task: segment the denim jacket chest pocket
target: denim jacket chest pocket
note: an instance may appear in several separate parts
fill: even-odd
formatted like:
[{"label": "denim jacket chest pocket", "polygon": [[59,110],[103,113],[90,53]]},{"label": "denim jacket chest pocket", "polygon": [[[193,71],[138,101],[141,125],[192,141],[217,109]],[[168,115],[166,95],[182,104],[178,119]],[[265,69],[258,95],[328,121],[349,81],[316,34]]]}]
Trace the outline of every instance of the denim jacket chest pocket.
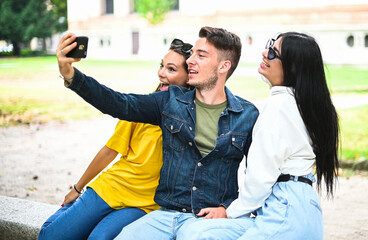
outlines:
[{"label": "denim jacket chest pocket", "polygon": [[182,151],[187,148],[187,144],[182,144],[186,142],[185,141],[184,136],[186,135],[185,132],[184,122],[178,119],[173,118],[166,116],[166,117],[164,121],[164,126],[167,131],[163,131],[163,134],[166,134],[166,136],[169,147],[177,151]]},{"label": "denim jacket chest pocket", "polygon": [[232,134],[231,133],[220,136],[219,141],[219,145],[218,152],[221,152],[222,157],[223,161],[228,162],[237,159],[242,159],[245,153],[244,152],[244,148],[246,144],[247,139],[247,135],[242,135]]},{"label": "denim jacket chest pocket", "polygon": [[231,142],[232,146],[233,146],[238,150],[242,152],[244,148],[247,138],[247,136],[234,135],[230,135],[231,137]]}]

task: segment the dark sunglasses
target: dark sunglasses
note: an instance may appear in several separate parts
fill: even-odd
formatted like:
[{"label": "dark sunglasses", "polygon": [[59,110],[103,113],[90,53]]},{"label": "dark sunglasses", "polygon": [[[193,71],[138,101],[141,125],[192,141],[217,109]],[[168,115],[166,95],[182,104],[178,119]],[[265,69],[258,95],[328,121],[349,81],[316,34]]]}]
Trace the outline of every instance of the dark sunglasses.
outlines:
[{"label": "dark sunglasses", "polygon": [[171,47],[181,47],[181,51],[184,53],[188,54],[190,53],[192,48],[193,48],[193,45],[192,45],[188,43],[184,43],[182,40],[178,39],[174,39],[171,43]]},{"label": "dark sunglasses", "polygon": [[269,60],[273,60],[273,59],[277,58],[281,60],[283,59],[279,56],[278,56],[276,52],[272,47],[274,44],[274,42],[277,40],[270,38],[272,39],[269,39],[267,43],[265,48],[268,49],[268,53],[267,57]]}]

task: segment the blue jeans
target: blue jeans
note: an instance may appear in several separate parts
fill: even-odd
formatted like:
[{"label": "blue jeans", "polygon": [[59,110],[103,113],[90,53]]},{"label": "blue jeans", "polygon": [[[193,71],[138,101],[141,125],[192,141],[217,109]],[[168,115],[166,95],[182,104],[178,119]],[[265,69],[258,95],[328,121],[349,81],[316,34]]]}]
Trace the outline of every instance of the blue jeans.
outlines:
[{"label": "blue jeans", "polygon": [[[310,239],[317,240],[323,240],[323,230],[322,213],[318,197],[314,190],[310,185],[300,182],[289,181],[287,182],[279,182],[274,185],[272,193],[265,201],[262,207],[257,210],[258,214],[255,218],[245,217],[234,219],[210,219],[192,224],[186,227],[191,230],[182,238],[187,240],[196,239],[206,240],[223,239],[256,240],[263,240],[267,239],[278,240]],[[305,176],[314,181],[314,178],[312,174]]]},{"label": "blue jeans", "polygon": [[98,239],[113,239],[121,230],[125,226],[146,214],[144,211],[138,208],[130,208],[114,209],[109,206],[92,188],[88,188],[84,194],[77,200],[61,208],[48,219],[43,225],[38,237],[39,240],[46,239]]},{"label": "blue jeans", "polygon": [[187,226],[199,222],[203,220],[203,218],[198,218],[192,213],[184,213],[172,210],[165,210],[161,209],[152,212],[148,214],[129,225],[124,228],[121,232],[115,239],[116,240],[128,239],[131,240],[172,240],[174,239],[179,240],[183,240],[187,239],[182,234],[190,233],[191,229],[188,229]]}]

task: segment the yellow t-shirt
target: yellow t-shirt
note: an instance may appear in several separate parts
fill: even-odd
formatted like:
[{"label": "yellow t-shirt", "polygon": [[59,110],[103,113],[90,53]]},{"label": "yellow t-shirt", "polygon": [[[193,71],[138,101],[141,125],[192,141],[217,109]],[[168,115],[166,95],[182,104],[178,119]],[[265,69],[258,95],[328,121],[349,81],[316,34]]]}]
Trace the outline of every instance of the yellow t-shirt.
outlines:
[{"label": "yellow t-shirt", "polygon": [[141,209],[148,213],[159,208],[154,201],[154,196],[158,183],[160,175],[160,170],[162,166],[162,132],[160,127],[154,125],[141,123],[129,122],[120,120],[116,126],[114,134],[107,143],[106,146],[118,152],[123,156],[110,168],[104,172],[93,182],[89,185],[111,208],[118,209],[128,207],[136,207]]}]

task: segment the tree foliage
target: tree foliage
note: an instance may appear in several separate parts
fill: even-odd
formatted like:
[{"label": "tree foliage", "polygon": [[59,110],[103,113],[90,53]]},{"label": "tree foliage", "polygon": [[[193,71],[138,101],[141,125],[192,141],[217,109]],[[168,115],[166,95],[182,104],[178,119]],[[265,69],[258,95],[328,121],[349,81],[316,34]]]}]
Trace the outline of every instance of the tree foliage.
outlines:
[{"label": "tree foliage", "polygon": [[10,41],[13,45],[13,55],[19,55],[20,51],[20,43],[27,43],[35,37],[40,38],[45,38],[51,36],[57,21],[55,17],[54,12],[48,0],[1,0],[0,5],[0,40]]},{"label": "tree foliage", "polygon": [[58,32],[63,32],[67,30],[68,30],[67,8],[67,0],[51,0],[51,3],[53,7],[55,18],[57,19],[57,23],[55,27],[55,31]]},{"label": "tree foliage", "polygon": [[149,23],[153,25],[157,25],[165,20],[165,14],[170,11],[175,3],[175,1],[173,0],[134,0],[134,3],[136,12],[148,20]]}]

